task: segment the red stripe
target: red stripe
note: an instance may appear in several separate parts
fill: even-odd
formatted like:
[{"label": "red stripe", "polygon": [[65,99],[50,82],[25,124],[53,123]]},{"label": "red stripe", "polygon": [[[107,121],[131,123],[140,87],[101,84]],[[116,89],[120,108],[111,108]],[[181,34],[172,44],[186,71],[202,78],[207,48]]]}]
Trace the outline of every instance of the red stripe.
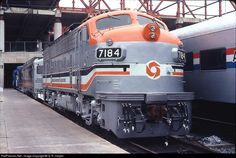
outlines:
[{"label": "red stripe", "polygon": [[200,53],[194,53],[193,56],[193,58],[200,58]]},{"label": "red stripe", "polygon": [[229,55],[231,55],[235,53],[236,49],[236,48],[230,48],[226,50],[226,54]]},{"label": "red stripe", "polygon": [[[235,54],[236,48],[230,48],[226,49],[226,55],[230,55]],[[195,58],[200,58],[200,53],[196,52],[198,53],[194,53],[193,55],[193,59],[194,58],[197,59]]]}]

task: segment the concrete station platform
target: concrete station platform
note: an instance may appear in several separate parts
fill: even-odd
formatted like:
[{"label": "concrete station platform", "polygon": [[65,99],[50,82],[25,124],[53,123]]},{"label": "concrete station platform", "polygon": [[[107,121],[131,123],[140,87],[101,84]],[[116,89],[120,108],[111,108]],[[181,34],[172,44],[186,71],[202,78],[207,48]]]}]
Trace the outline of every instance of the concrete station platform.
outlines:
[{"label": "concrete station platform", "polygon": [[2,99],[4,101],[0,101],[0,153],[73,153],[127,153],[126,151],[114,145],[81,127],[44,105],[21,93],[13,89],[4,89]]}]

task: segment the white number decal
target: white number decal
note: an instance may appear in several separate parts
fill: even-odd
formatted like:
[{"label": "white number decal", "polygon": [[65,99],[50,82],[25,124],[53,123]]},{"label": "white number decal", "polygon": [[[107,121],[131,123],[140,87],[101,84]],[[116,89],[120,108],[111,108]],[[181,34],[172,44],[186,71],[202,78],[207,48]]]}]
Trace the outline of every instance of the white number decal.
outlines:
[{"label": "white number decal", "polygon": [[108,57],[112,57],[112,49],[108,49],[107,54]]},{"label": "white number decal", "polygon": [[97,54],[97,58],[114,58],[112,57],[116,58],[121,56],[120,51],[120,49],[98,49]]},{"label": "white number decal", "polygon": [[101,58],[103,53],[103,50],[100,49],[99,52],[99,58]]},{"label": "white number decal", "polygon": [[119,49],[118,49],[113,53],[118,57],[120,56],[120,54]]},{"label": "white number decal", "polygon": [[181,52],[178,52],[178,58],[181,60],[185,60],[185,53]]}]

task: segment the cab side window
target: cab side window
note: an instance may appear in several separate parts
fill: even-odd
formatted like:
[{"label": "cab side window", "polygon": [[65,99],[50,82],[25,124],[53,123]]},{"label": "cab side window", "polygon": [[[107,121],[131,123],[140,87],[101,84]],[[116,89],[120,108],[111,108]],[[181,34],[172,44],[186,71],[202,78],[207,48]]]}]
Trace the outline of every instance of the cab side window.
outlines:
[{"label": "cab side window", "polygon": [[83,41],[88,41],[89,37],[87,26],[83,26],[81,29],[80,34],[80,40]]},{"label": "cab side window", "polygon": [[37,69],[37,74],[43,74],[43,66],[39,66],[38,64]]}]

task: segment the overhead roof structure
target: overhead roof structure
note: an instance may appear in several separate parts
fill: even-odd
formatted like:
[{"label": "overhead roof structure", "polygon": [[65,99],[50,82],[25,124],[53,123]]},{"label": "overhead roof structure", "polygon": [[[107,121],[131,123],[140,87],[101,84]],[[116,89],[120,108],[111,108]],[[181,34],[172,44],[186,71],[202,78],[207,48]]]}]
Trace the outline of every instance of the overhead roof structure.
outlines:
[{"label": "overhead roof structure", "polygon": [[[32,41],[39,40],[43,41],[47,40],[48,36],[47,38],[49,32],[53,32],[53,26],[55,19],[55,11],[45,11],[34,9],[32,10],[25,10],[21,11],[5,12],[4,16],[5,26],[5,40],[8,41]],[[87,17],[86,13],[82,14],[70,13],[62,13],[62,15],[61,19],[62,25],[66,27],[71,25],[71,24],[80,22]]]},{"label": "overhead roof structure", "polygon": [[[0,8],[4,9],[5,32],[5,41],[37,41],[35,40],[47,41],[49,32],[53,32],[53,26],[55,19],[55,11],[58,6],[59,0],[3,0],[0,4]],[[65,12],[62,12],[62,16],[61,19],[62,25],[66,27],[71,25],[71,24],[80,22],[87,17],[87,13]]]},{"label": "overhead roof structure", "polygon": [[[47,41],[49,32],[53,32],[53,26],[55,19],[55,10],[58,9],[61,11],[62,15],[61,21],[63,26],[67,27],[74,23],[80,23],[84,19],[90,16],[103,12],[121,9],[125,10],[129,9],[127,3],[130,0],[118,0],[119,8],[115,7],[111,5],[113,0],[68,0],[68,3],[72,3],[71,7],[67,7],[59,6],[60,0],[2,0],[0,3],[0,9],[4,9],[5,33],[5,41],[34,41],[36,40]],[[191,6],[188,0],[136,0],[138,3],[138,11],[143,11],[156,16],[162,19],[168,26],[172,30],[179,26],[175,24],[181,24],[181,26],[184,26],[217,16],[222,16],[223,14],[227,14],[222,11],[222,4],[223,0],[211,0],[213,1],[202,0],[203,6]],[[176,12],[172,15],[168,15],[162,14],[162,11],[174,6],[176,8]],[[208,8],[212,5],[218,5],[218,10],[215,15],[208,14]],[[201,9],[202,19],[197,18],[197,11]],[[235,12],[236,6],[234,2],[230,1],[232,5],[233,10],[228,12]],[[79,7],[75,2],[82,4]]]},{"label": "overhead roof structure", "polygon": [[[65,7],[61,6],[62,9],[65,9],[78,12],[85,12],[89,14],[93,14],[93,13],[106,10],[107,11],[117,10],[117,9],[121,10],[125,10],[129,9],[134,8],[138,11],[143,11],[149,14],[156,15],[162,18],[171,18],[186,17],[189,15],[193,18],[197,18],[197,16],[203,16],[204,19],[212,18],[217,16],[221,16],[228,13],[233,12],[236,10],[235,0],[66,0],[67,4],[71,3],[70,7]],[[232,9],[228,11],[224,11],[226,6],[225,3],[229,3]],[[170,8],[175,12],[171,14],[162,13]],[[212,9],[212,6],[214,6],[214,15],[211,13],[209,13],[209,9]]]},{"label": "overhead roof structure", "polygon": [[2,0],[2,2],[1,2],[3,7],[8,7],[6,8],[13,7],[27,8],[38,9],[54,9],[58,4],[60,0]]}]

